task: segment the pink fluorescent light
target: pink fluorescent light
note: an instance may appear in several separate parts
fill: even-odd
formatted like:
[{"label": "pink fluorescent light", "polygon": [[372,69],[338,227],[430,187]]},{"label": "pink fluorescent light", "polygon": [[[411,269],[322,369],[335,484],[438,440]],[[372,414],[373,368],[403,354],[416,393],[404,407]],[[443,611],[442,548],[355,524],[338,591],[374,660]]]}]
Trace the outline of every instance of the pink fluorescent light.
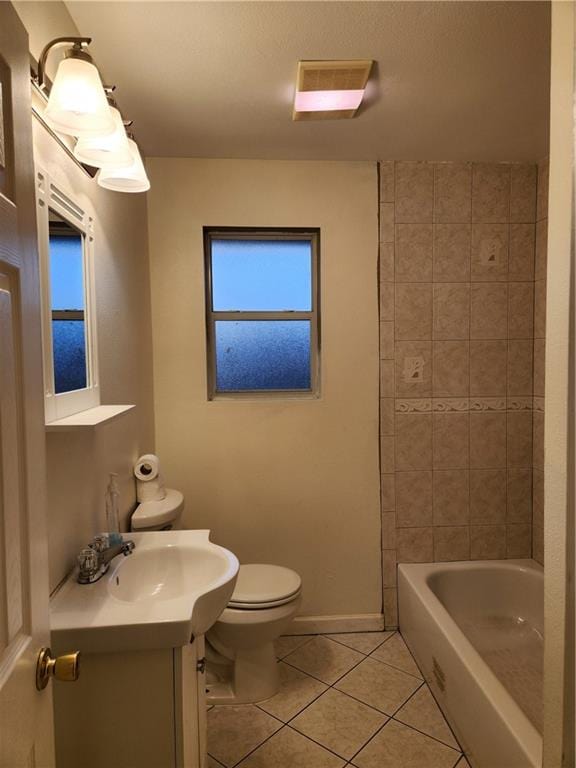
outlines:
[{"label": "pink fluorescent light", "polygon": [[358,108],[361,103],[364,93],[364,89],[358,90],[336,90],[314,91],[297,91],[295,98],[295,111],[300,112],[334,111],[339,110],[354,110]]}]

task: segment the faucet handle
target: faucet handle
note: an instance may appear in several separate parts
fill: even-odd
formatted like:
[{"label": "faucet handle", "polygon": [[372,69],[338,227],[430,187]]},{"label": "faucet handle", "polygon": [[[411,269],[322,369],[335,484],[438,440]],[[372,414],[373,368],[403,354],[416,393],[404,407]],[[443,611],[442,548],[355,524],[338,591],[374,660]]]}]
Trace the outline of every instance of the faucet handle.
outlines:
[{"label": "faucet handle", "polygon": [[90,545],[93,550],[98,553],[102,553],[110,547],[109,537],[105,534],[99,534],[94,537]]},{"label": "faucet handle", "polygon": [[81,551],[77,559],[80,571],[84,573],[90,573],[95,572],[98,568],[99,562],[98,553],[91,547],[84,547]]}]

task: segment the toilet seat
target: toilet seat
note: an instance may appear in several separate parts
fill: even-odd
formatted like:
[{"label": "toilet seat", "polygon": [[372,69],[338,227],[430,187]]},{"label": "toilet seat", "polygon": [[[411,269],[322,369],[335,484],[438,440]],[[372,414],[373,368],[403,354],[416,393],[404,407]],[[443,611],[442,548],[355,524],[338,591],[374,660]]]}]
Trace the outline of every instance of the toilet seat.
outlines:
[{"label": "toilet seat", "polygon": [[261,564],[240,565],[235,589],[228,605],[229,609],[248,610],[259,610],[281,606],[291,602],[299,597],[301,590],[301,580],[299,575],[290,569],[280,566]]}]

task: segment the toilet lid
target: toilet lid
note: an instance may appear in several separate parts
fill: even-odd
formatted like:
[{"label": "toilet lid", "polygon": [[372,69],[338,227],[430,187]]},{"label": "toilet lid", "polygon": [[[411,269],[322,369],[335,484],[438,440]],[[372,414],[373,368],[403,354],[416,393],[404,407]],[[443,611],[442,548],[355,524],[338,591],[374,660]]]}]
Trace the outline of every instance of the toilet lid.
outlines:
[{"label": "toilet lid", "polygon": [[301,580],[299,575],[290,569],[281,566],[261,564],[240,565],[236,585],[232,597],[229,603],[230,607],[267,607],[273,605],[281,605],[293,599],[299,594],[301,587]]}]

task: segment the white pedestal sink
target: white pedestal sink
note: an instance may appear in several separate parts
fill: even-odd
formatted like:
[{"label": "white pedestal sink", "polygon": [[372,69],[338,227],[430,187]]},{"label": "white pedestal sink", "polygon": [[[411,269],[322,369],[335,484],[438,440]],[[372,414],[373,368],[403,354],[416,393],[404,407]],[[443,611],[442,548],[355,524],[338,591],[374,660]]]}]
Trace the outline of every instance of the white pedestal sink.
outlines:
[{"label": "white pedestal sink", "polygon": [[112,768],[174,766],[178,768],[204,768],[206,759],[206,719],[204,659],[204,635],[226,606],[232,594],[240,564],[230,551],[209,542],[209,530],[197,531],[173,531],[129,534],[136,546],[132,555],[115,557],[107,574],[91,586],[78,584],[73,573],[51,601],[52,648],[57,653],[77,648],[81,653],[79,681],[73,685],[54,686],[57,765],[61,768]]},{"label": "white pedestal sink", "polygon": [[229,551],[210,542],[208,530],[186,530],[129,534],[136,545],[132,555],[115,557],[107,574],[94,584],[78,584],[73,574],[51,600],[51,629],[54,644],[79,648],[87,653],[179,647],[189,643],[192,636],[204,635],[225,608],[233,592],[239,566],[237,558]]}]

